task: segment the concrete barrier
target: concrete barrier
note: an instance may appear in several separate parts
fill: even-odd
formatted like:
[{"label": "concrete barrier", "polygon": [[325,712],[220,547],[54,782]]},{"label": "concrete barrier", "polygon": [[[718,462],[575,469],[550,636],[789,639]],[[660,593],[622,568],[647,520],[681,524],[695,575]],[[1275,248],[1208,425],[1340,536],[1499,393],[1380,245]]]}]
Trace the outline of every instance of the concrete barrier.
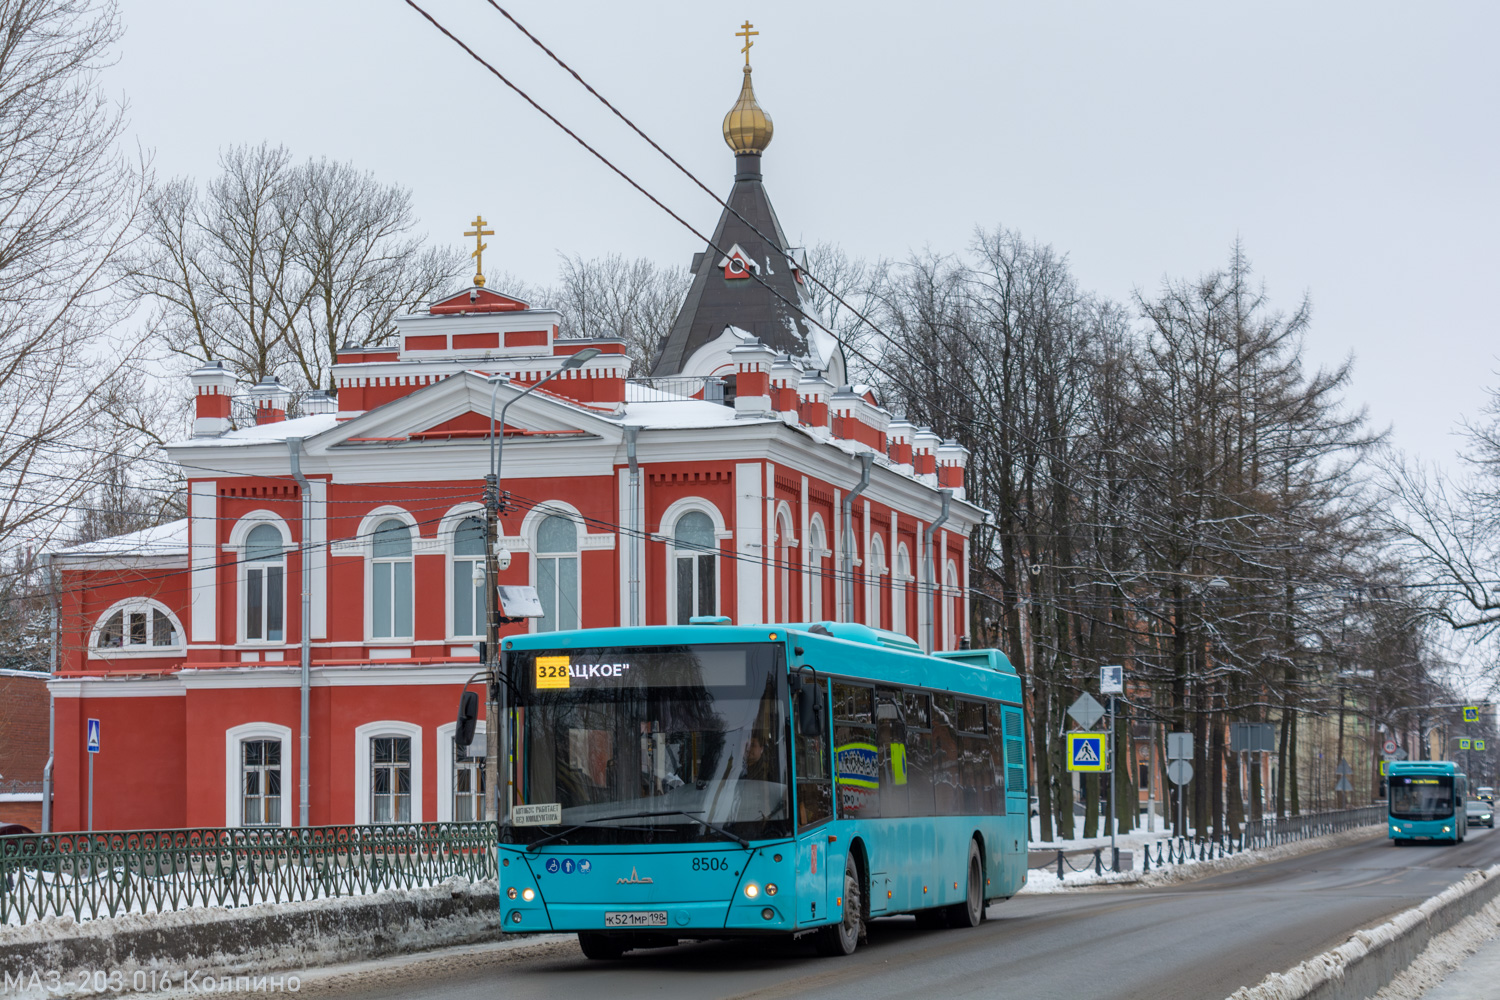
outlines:
[{"label": "concrete barrier", "polygon": [[1475,871],[1428,901],[1402,912],[1384,924],[1354,934],[1345,944],[1315,957],[1283,973],[1272,973],[1255,986],[1238,989],[1229,1000],[1363,1000],[1372,996],[1423,953],[1432,940],[1489,904],[1500,894],[1500,864],[1483,871]]},{"label": "concrete barrier", "polygon": [[0,927],[0,970],[12,996],[57,995],[48,982],[76,985],[80,972],[94,971],[123,977],[128,992],[133,977],[169,974],[174,987],[195,971],[204,976],[282,976],[316,966],[500,939],[497,884],[456,880],[443,886],[408,890],[392,890],[365,896],[225,909],[198,909],[156,914],[131,914],[82,922],[52,917],[19,927]]}]

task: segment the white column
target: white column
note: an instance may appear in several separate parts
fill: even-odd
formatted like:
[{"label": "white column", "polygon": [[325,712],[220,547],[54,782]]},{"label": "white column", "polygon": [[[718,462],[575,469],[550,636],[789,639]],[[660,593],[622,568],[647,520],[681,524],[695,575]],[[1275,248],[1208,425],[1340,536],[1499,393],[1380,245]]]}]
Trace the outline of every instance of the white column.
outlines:
[{"label": "white column", "polygon": [[189,503],[190,524],[189,528],[191,597],[190,636],[192,642],[215,642],[217,637],[217,564],[218,560],[217,529],[217,486],[215,481],[195,481],[190,484]]},{"label": "white column", "polygon": [[763,550],[764,530],[760,485],[762,481],[761,462],[736,463],[734,481],[735,496],[734,525],[736,559],[736,624],[757,624],[765,621],[762,599],[764,594],[762,568],[757,558]]},{"label": "white column", "polygon": [[803,583],[802,592],[803,597],[799,617],[803,621],[811,621],[811,596],[813,583],[810,571],[811,547],[808,542],[810,515],[808,500],[809,486],[808,476],[801,476],[800,518],[800,536],[801,564]]},{"label": "white column", "polygon": [[777,619],[775,548],[774,536],[777,529],[775,518],[775,464],[767,461],[764,466],[764,516],[760,567],[762,571],[765,617],[768,622]]},{"label": "white column", "polygon": [[311,638],[324,640],[328,635],[328,601],[327,578],[328,561],[327,538],[327,517],[328,511],[327,494],[328,484],[326,480],[310,479],[312,506],[312,519],[310,527],[310,543],[305,556],[310,559],[312,582],[311,617]]}]

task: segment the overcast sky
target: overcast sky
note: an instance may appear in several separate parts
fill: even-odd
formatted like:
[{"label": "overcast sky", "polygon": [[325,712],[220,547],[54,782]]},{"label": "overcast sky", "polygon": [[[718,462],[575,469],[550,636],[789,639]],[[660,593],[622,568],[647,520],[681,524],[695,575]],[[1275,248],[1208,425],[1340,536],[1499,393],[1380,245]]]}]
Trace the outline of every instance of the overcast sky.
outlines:
[{"label": "overcast sky", "polygon": [[[927,2],[616,3],[503,0],[509,10],[717,192],[728,192],[733,165],[719,128],[741,85],[738,24],[748,17],[761,33],[751,54],[758,98],[776,125],[764,165],[767,187],[792,242],[836,241],[856,255],[903,257],[913,249],[962,250],[976,225],[1005,225],[1066,252],[1083,287],[1122,301],[1170,276],[1192,276],[1222,264],[1238,235],[1275,301],[1290,309],[1307,292],[1315,308],[1309,355],[1319,363],[1357,362],[1350,398],[1407,449],[1446,462],[1458,418],[1477,412],[1500,364],[1493,305],[1500,254],[1496,243],[1500,4]],[[271,140],[300,155],[344,159],[412,189],[421,224],[434,239],[456,243],[477,211],[494,225],[485,271],[550,282],[560,253],[640,255],[685,265],[702,243],[628,187],[398,0],[263,0],[237,5],[121,0],[128,33],[107,84],[130,100],[133,129],[163,175],[211,176],[222,147]],[[421,0],[428,10],[697,227],[709,230],[719,208],[610,117],[483,0]]]}]

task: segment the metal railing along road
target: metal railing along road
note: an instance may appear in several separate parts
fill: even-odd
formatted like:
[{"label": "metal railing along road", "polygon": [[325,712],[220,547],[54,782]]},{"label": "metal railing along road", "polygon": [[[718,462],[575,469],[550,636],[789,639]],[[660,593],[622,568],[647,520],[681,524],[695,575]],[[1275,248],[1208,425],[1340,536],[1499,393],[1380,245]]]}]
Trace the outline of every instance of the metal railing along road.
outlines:
[{"label": "metal railing along road", "polygon": [[80,920],[136,912],[153,913],[208,906],[232,907],[363,895],[388,889],[407,889],[438,885],[455,876],[473,881],[496,878],[497,824],[478,822],[293,828],[257,827],[24,835],[0,837],[0,925],[25,923],[50,916],[67,916]]},{"label": "metal railing along road", "polygon": [[[1378,803],[1361,807],[1281,817],[1267,817],[1243,824],[1238,835],[1209,838],[1175,837],[1146,844],[1143,849],[1142,871],[1193,861],[1206,861],[1348,830],[1385,824],[1386,804]],[[1082,852],[1083,863],[1077,866],[1062,848],[1056,851],[1055,867],[1058,879],[1062,880],[1068,870],[1076,872],[1089,871],[1101,875],[1122,870],[1117,855],[1111,855],[1106,848],[1094,848],[1091,853]],[[1054,863],[1049,861],[1045,867],[1051,868]]]}]

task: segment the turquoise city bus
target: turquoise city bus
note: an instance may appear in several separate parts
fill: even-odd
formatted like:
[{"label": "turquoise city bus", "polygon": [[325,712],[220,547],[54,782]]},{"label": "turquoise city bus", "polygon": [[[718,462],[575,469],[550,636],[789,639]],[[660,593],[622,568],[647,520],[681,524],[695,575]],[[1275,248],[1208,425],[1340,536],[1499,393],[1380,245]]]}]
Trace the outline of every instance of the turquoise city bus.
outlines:
[{"label": "turquoise city bus", "polygon": [[1414,841],[1447,841],[1456,844],[1467,838],[1467,777],[1453,762],[1401,761],[1388,764],[1388,795],[1389,833],[1395,847]]},{"label": "turquoise city bus", "polygon": [[512,804],[500,829],[499,864],[502,925],[506,932],[576,931],[586,956],[613,959],[633,948],[670,946],[684,939],[747,936],[809,936],[824,954],[850,954],[869,919],[911,912],[926,926],[974,926],[988,902],[1011,898],[1025,882],[1029,822],[1021,683],[1007,658],[996,650],[964,650],[928,655],[905,636],[851,624],[736,626],[724,623],[541,633],[505,639],[502,650],[511,694]]}]

